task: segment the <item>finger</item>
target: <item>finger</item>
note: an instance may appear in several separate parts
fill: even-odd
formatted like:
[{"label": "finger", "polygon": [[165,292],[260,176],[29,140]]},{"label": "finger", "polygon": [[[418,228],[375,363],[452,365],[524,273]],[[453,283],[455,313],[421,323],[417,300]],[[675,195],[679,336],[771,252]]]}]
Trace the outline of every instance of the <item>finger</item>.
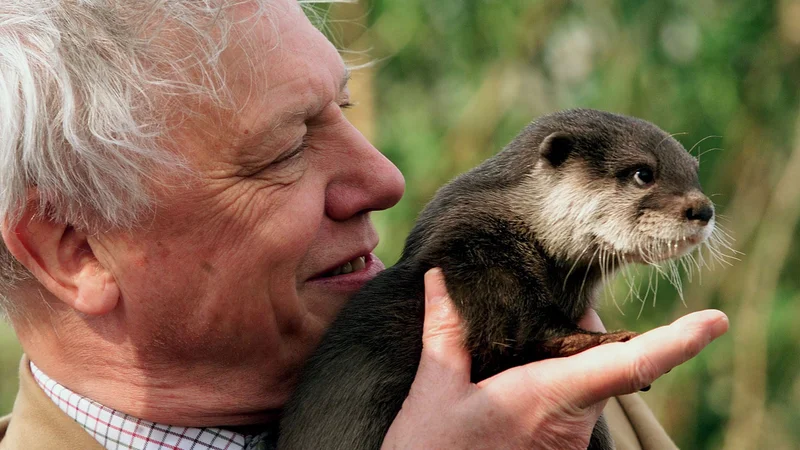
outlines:
[{"label": "finger", "polygon": [[436,378],[450,378],[452,381],[470,383],[470,375],[471,357],[464,347],[461,319],[448,295],[441,269],[432,269],[425,274],[425,313],[422,338],[423,346],[418,377],[428,372]]},{"label": "finger", "polygon": [[[578,388],[569,390],[574,396],[575,405],[583,408],[613,396],[632,393],[654,382],[657,378],[671,369],[695,356],[713,340],[725,333],[728,328],[728,320],[724,313],[714,310],[706,310],[687,315],[677,320],[670,325],[652,330],[627,342],[602,345],[562,360],[568,362],[568,366],[563,366],[556,372],[561,376],[560,380],[549,380],[555,383],[567,383]],[[547,364],[536,367],[536,376],[548,378]],[[560,360],[548,360],[543,363],[556,363]]]}]

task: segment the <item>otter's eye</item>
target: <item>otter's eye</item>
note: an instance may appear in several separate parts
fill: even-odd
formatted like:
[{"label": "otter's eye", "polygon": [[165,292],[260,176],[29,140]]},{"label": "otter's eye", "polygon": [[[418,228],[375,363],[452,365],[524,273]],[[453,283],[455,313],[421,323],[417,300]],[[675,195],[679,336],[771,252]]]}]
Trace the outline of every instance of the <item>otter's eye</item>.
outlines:
[{"label": "otter's eye", "polygon": [[634,174],[634,180],[638,186],[642,187],[646,187],[650,185],[654,182],[654,175],[651,169],[647,168],[639,168]]}]

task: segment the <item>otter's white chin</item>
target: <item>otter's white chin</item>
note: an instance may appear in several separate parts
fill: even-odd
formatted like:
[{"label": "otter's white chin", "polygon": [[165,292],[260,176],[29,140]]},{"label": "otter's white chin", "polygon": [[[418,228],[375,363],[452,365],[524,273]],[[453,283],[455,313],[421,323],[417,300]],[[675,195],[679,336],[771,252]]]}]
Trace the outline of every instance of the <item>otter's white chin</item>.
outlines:
[{"label": "otter's white chin", "polygon": [[654,245],[648,247],[643,251],[631,252],[625,256],[629,261],[646,264],[658,263],[682,257],[690,253],[694,250],[703,242],[704,242],[712,232],[704,230],[694,235],[671,241],[661,241]]}]

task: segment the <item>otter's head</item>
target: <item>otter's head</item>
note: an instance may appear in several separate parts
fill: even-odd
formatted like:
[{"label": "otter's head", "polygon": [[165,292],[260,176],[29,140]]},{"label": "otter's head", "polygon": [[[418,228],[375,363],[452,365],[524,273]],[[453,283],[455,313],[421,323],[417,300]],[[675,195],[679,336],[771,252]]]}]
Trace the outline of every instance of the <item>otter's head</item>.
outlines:
[{"label": "otter's head", "polygon": [[530,126],[528,133],[539,154],[527,184],[534,190],[535,206],[532,210],[533,226],[545,247],[554,252],[554,256],[575,262],[596,262],[598,257],[615,258],[619,263],[632,262],[655,263],[687,254],[711,235],[715,224],[714,205],[702,192],[698,178],[698,161],[688,153],[680,143],[654,125],[639,119],[592,110],[572,110],[544,117]]}]

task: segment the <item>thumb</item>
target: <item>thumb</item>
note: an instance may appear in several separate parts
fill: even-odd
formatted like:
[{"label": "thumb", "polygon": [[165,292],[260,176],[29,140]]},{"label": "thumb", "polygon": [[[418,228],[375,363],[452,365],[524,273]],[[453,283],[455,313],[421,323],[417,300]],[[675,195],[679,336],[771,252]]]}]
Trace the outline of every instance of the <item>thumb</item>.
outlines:
[{"label": "thumb", "polygon": [[464,347],[462,322],[447,292],[443,275],[440,269],[436,268],[429,271],[425,274],[425,312],[422,341],[423,346],[417,378],[425,378],[429,375],[434,379],[447,379],[457,382],[470,383],[471,356]]}]

